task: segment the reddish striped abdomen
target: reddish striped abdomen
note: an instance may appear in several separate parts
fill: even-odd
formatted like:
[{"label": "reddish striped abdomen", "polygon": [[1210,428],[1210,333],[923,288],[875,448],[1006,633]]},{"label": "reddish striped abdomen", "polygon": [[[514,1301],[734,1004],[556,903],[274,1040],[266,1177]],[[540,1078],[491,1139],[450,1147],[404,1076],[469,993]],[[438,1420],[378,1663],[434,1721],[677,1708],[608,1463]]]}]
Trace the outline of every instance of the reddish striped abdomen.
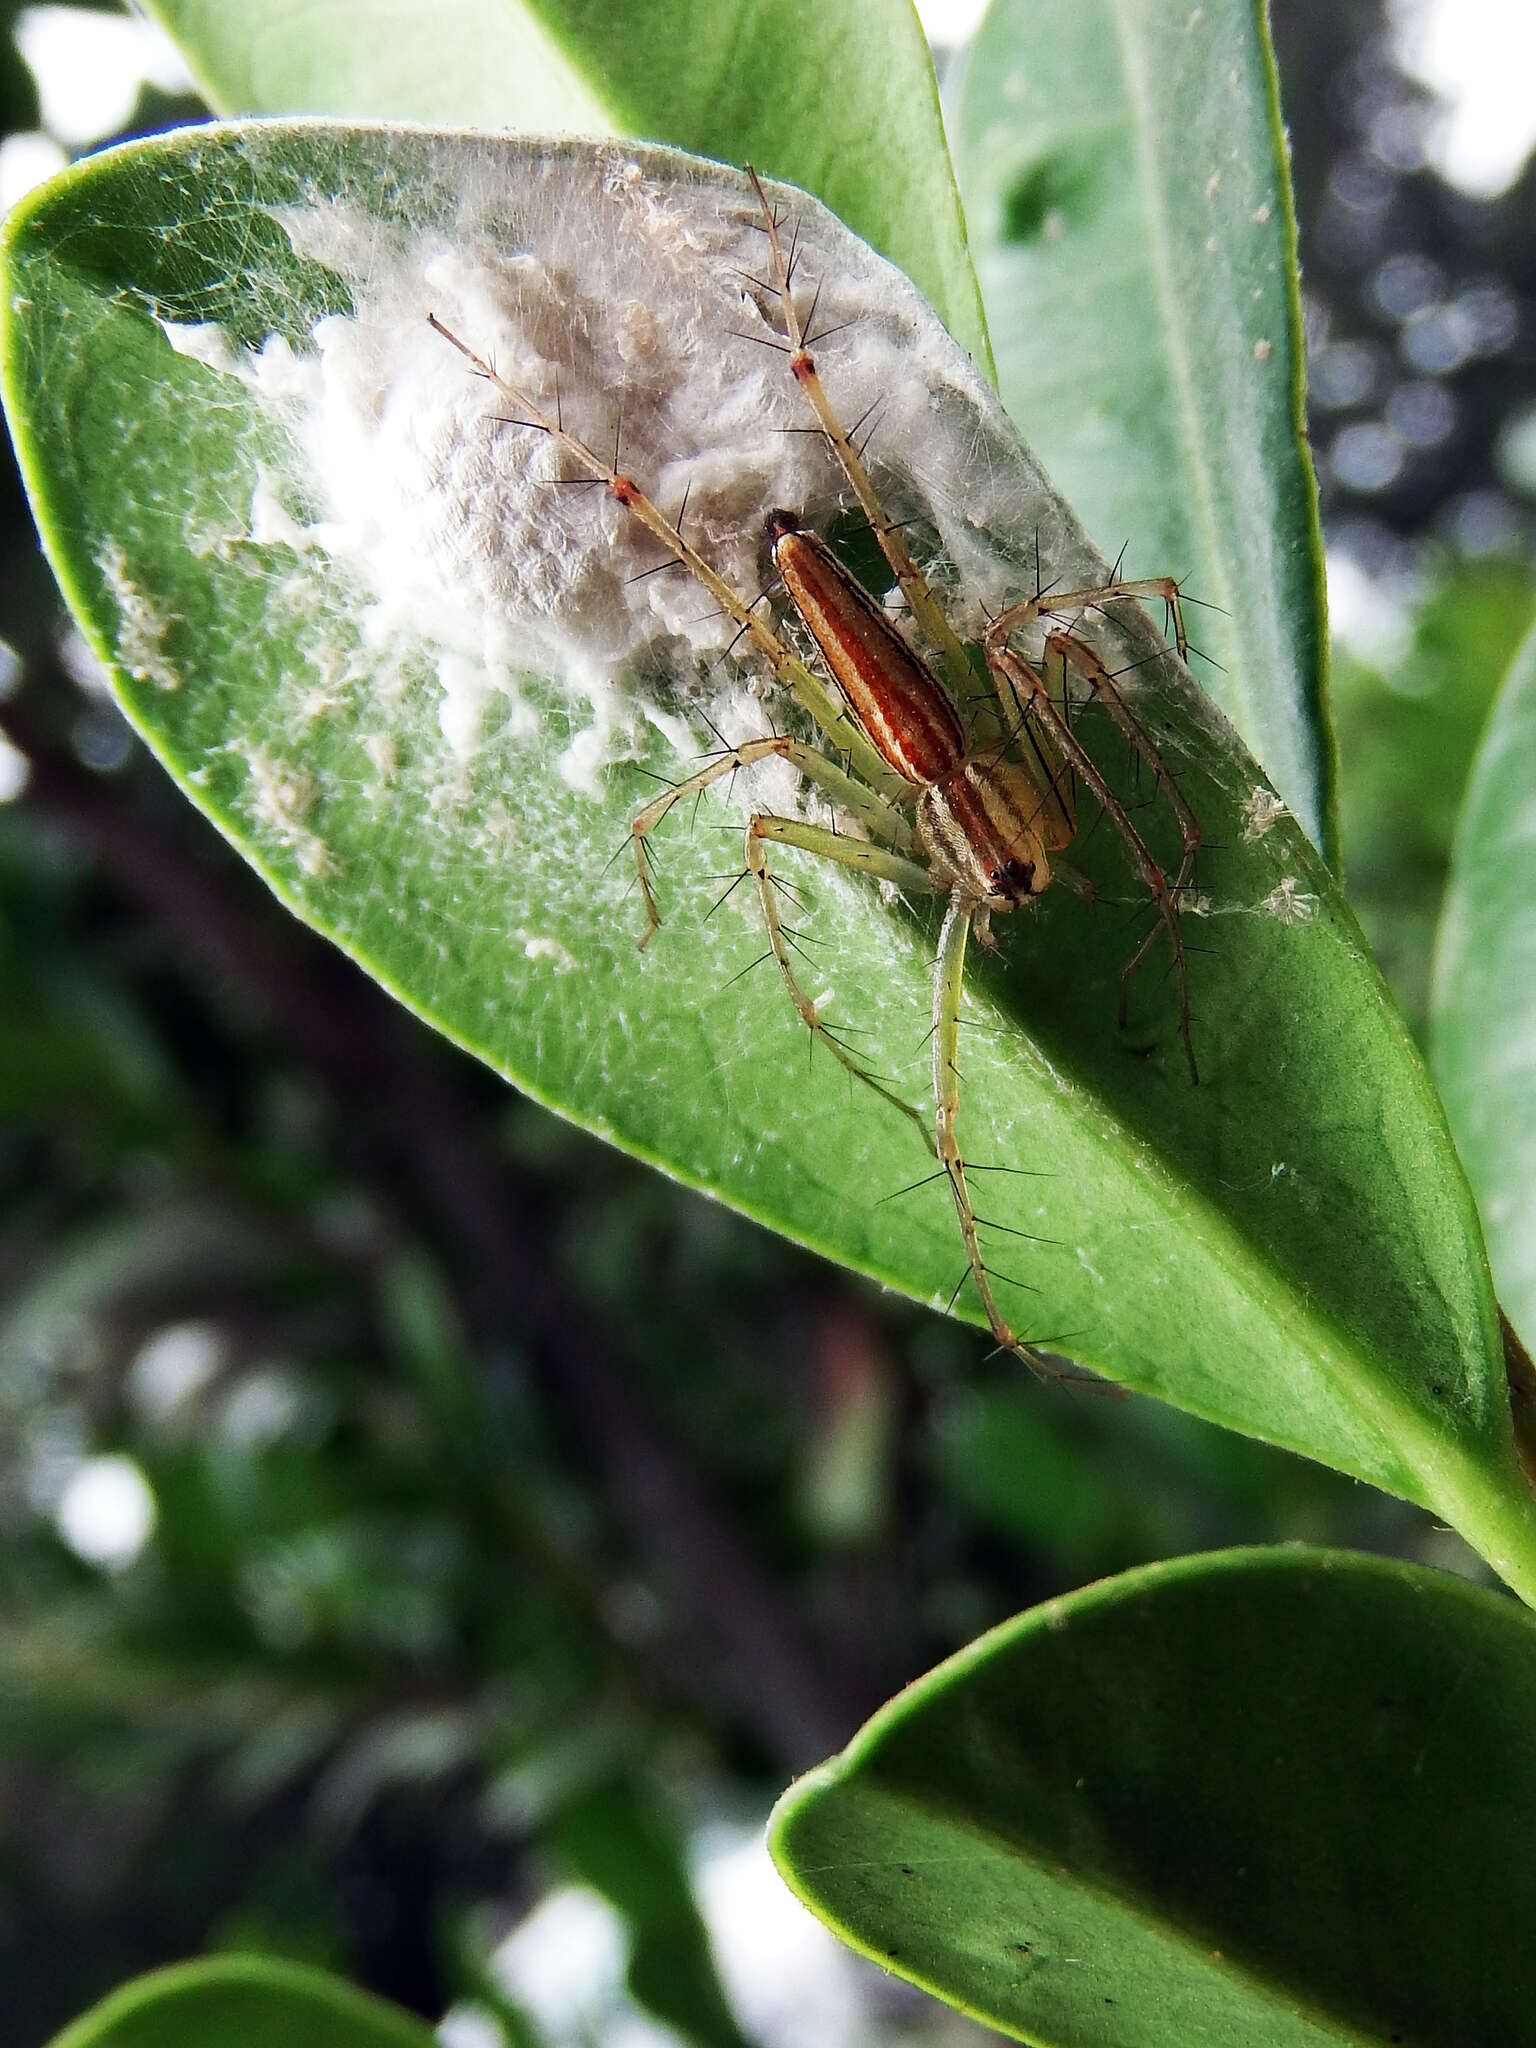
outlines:
[{"label": "reddish striped abdomen", "polygon": [[774,563],[847,702],[872,744],[895,772],[916,786],[944,781],[964,758],[966,737],[960,718],[942,685],[880,607],[817,536],[805,530],[791,512],[774,511],[766,521]]}]

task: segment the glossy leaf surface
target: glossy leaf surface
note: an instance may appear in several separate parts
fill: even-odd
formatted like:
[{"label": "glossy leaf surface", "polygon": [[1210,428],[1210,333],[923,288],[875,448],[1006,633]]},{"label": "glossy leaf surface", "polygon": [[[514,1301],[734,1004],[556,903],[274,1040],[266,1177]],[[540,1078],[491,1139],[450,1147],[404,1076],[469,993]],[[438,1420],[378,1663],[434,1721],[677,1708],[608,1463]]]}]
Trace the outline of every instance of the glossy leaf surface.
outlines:
[{"label": "glossy leaf surface", "polygon": [[411,2016],[319,1970],[261,1957],[225,1956],[165,1969],[122,1987],[58,2035],[51,2048],[251,2048],[254,2043],[282,2043],[282,2048],[432,2048],[433,2031]]},{"label": "glossy leaf surface", "polygon": [[1436,954],[1432,1026],[1435,1065],[1459,1148],[1481,1202],[1502,1303],[1529,1347],[1536,1342],[1536,793],[1536,642],[1528,638],[1508,674],[1482,742],[1456,838]]},{"label": "glossy leaf surface", "polygon": [[1327,641],[1315,489],[1303,435],[1301,335],[1289,183],[1263,10],[1246,0],[996,0],[969,54],[955,122],[957,159],[1006,408],[1103,547],[1125,547],[1128,574],[1173,573],[1213,610],[1196,613],[1193,636],[1211,659],[1196,670],[1321,847],[1333,848],[1333,759],[1324,705]]},{"label": "glossy leaf surface", "polygon": [[748,0],[669,0],[666,6],[636,6],[625,0],[368,0],[364,5],[290,0],[279,36],[266,15],[210,0],[151,0],[151,9],[176,38],[210,103],[227,113],[405,120],[535,134],[611,135],[660,142],[760,170],[811,191],[919,284],[961,343],[985,363],[989,351],[926,43],[908,0],[819,0],[815,8],[756,6]]},{"label": "glossy leaf surface", "polygon": [[1382,971],[1421,1044],[1427,1043],[1432,956],[1450,870],[1452,847],[1477,754],[1499,687],[1536,616],[1536,583],[1530,569],[1512,559],[1458,563],[1428,596],[1414,621],[1411,643],[1391,660],[1389,672],[1346,650],[1335,660],[1333,694],[1341,757],[1340,812],[1349,896]]},{"label": "glossy leaf surface", "polygon": [[1536,1706],[1536,1622],[1511,1602],[1437,1573],[1345,1552],[1232,1552],[1145,1568],[1039,1607],[983,1637],[884,1707],[841,1756],[792,1787],[776,1810],[772,1842],[779,1867],[799,1896],[864,1953],[994,2025],[1051,2048],[1180,2048],[1199,2039],[1273,2048],[1456,2042],[1459,2048],[1499,2048],[1527,2033],[1536,1975],[1526,1931],[1536,1904],[1529,1840],[1536,1821],[1536,1769],[1528,1733]]},{"label": "glossy leaf surface", "polygon": [[[634,810],[709,746],[708,717],[755,713],[746,669],[686,650],[706,604],[642,550],[612,504],[547,489],[520,512],[531,568],[508,582],[501,540],[475,544],[469,581],[415,623],[398,615],[425,555],[466,530],[514,456],[458,360],[424,328],[430,293],[468,292],[465,249],[514,250],[576,294],[548,346],[649,335],[668,288],[682,291],[687,318],[624,396],[625,461],[645,460],[647,391],[675,424],[693,379],[720,379],[758,463],[819,460],[773,352],[745,341],[737,246],[710,259],[710,236],[752,236],[752,203],[739,178],[683,159],[395,132],[276,126],[168,137],[102,159],[37,196],[11,228],[6,386],[27,476],[57,571],[136,723],[193,796],[290,902],[438,1027],[563,1113],[784,1231],[918,1296],[944,1302],[960,1277],[955,1223],[916,1129],[809,1047],[769,969],[745,889],[708,917],[739,871],[739,829],[756,797],[724,784],[657,836],[664,927],[642,955],[623,851]],[[1025,1332],[1134,1385],[1433,1505],[1518,1581],[1533,1511],[1514,1476],[1493,1306],[1474,1215],[1427,1080],[1324,867],[1224,725],[1131,607],[1095,633],[1206,830],[1198,899],[1185,915],[1201,1084],[1192,1086],[1178,1044],[1176,995],[1162,963],[1138,977],[1125,1033],[1115,1028],[1120,971],[1145,924],[1123,845],[1086,802],[1074,858],[1099,900],[1056,888],[970,966],[961,1123],[1001,1284]],[[822,372],[856,414],[864,376],[889,402],[870,460],[967,621],[1046,580],[1081,586],[1106,572],[976,376],[904,283],[807,202],[790,196],[805,272],[854,309]],[[424,352],[417,401],[472,406],[442,475],[399,500],[404,533],[384,532],[389,587],[362,588],[325,483],[332,444],[295,399],[403,334]],[[926,1099],[934,906],[891,904],[844,871],[806,860],[793,868],[814,991],[916,1108]],[[621,662],[567,592],[599,569],[633,603],[670,604],[668,639]],[[1178,851],[1170,821],[1109,721],[1085,706],[1081,731],[1167,861]],[[655,488],[736,487],[722,401],[703,406],[704,444]],[[346,416],[372,508],[399,487],[378,453],[400,403]],[[756,504],[714,528],[745,579],[761,578]],[[796,502],[829,531],[848,523],[829,466]],[[593,436],[612,433],[613,378],[585,395]],[[903,426],[893,362],[923,368]],[[466,619],[497,643],[495,674],[459,635]],[[651,299],[613,298],[637,259]],[[524,629],[505,623],[531,591],[546,608]],[[428,427],[406,406],[403,441],[419,456]],[[661,224],[668,255],[652,274],[644,235]],[[547,263],[529,238],[566,236]]]}]

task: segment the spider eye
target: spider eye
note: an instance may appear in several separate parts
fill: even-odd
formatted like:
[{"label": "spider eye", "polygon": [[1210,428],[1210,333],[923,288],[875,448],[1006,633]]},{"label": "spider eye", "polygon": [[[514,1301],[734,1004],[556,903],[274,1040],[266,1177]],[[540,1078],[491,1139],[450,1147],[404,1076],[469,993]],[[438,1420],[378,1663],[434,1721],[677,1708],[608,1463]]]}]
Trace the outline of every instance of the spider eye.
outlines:
[{"label": "spider eye", "polygon": [[1033,878],[1033,866],[1016,856],[1010,856],[991,877],[994,889],[999,893],[1010,893],[1016,895],[1027,893]]}]

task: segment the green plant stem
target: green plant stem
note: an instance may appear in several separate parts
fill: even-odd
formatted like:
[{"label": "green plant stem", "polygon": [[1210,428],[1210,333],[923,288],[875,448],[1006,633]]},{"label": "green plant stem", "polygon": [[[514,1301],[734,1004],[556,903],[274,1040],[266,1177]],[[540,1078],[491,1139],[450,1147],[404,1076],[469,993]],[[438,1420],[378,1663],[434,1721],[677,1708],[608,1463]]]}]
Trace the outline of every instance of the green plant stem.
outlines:
[{"label": "green plant stem", "polygon": [[1437,1488],[1436,1499],[1441,1513],[1524,1603],[1536,1609],[1536,1504],[1521,1457],[1513,1457],[1503,1469],[1468,1463],[1456,1474],[1446,1474]]},{"label": "green plant stem", "polygon": [[1509,1387],[1516,1455],[1527,1483],[1536,1496],[1536,1367],[1506,1314],[1500,1309],[1500,1326],[1504,1346],[1506,1374]]}]

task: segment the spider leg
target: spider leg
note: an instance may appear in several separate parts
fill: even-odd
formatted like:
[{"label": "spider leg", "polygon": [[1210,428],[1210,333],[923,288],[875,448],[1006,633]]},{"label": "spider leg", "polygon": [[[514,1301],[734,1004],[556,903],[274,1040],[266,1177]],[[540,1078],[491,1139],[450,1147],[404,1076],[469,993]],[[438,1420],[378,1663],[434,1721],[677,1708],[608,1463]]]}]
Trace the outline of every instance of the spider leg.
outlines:
[{"label": "spider leg", "polygon": [[[675,805],[741,769],[773,756],[787,760],[804,776],[818,785],[834,802],[860,819],[862,826],[899,852],[912,847],[912,830],[903,816],[892,806],[813,747],[789,736],[774,736],[752,740],[719,753],[698,772],[671,787],[636,814],[630,828],[640,888],[647,915],[646,928],[637,943],[642,949],[660,923],[647,862],[648,836]],[[825,834],[838,848],[857,848],[863,843]],[[926,877],[926,869],[912,870]]]},{"label": "spider leg", "polygon": [[841,466],[913,615],[930,645],[938,651],[952,684],[963,693],[980,685],[977,670],[907,548],[900,523],[892,520],[874,489],[859,448],[843,425],[820,380],[792,288],[793,255],[786,257],[779,231],[779,224],[756,172],[748,170],[762,210],[762,226],[769,243],[792,372],[804,392],[832,452]]},{"label": "spider leg", "polygon": [[1158,598],[1165,604],[1173,629],[1174,642],[1181,660],[1187,660],[1189,648],[1182,607],[1182,594],[1177,580],[1169,576],[1126,580],[1116,576],[1104,584],[1061,593],[1050,589],[1003,612],[991,625],[986,636],[989,658],[997,645],[1017,631],[1039,619],[1098,609],[1115,600]]},{"label": "spider leg", "polygon": [[1033,1354],[1001,1314],[983,1258],[977,1220],[955,1127],[960,1107],[959,1036],[967,943],[978,905],[962,889],[952,891],[940,935],[933,980],[933,1084],[936,1151],[951,1192],[969,1267],[996,1344],[1035,1365]]},{"label": "spider leg", "polygon": [[830,688],[806,667],[757,612],[727,583],[633,479],[567,429],[560,414],[557,395],[555,412],[542,407],[430,313],[427,322],[476,372],[525,415],[515,423],[546,433],[593,483],[600,485],[647,531],[737,625],[740,634],[763,657],[841,755],[850,761],[861,781],[887,797],[898,799],[904,787]]},{"label": "spider leg", "polygon": [[[998,637],[996,625],[988,635],[988,656],[1017,693],[1030,699],[1030,708],[1065,761],[1069,761],[1119,832],[1158,911],[1161,928],[1168,932],[1179,984],[1180,1028],[1192,1082],[1198,1082],[1198,1070],[1192,1045],[1186,953],[1179,918],[1182,894],[1187,890],[1201,838],[1200,826],[1178,788],[1162,755],[1126,705],[1104,663],[1085,642],[1066,632],[1053,632],[1047,636],[1046,653],[1076,667],[1165,790],[1180,825],[1184,851],[1178,871],[1171,881],[1056,703],[1042,676]],[[1121,973],[1120,1025],[1125,1025],[1129,983],[1144,959],[1159,926],[1154,926]]]},{"label": "spider leg", "polygon": [[[882,846],[850,838],[801,821],[759,814],[748,820],[745,847],[746,864],[756,883],[772,953],[795,1009],[814,1037],[820,1039],[843,1067],[913,1122],[929,1144],[925,1117],[894,1093],[879,1076],[853,1055],[828,1028],[817,1007],[801,986],[790,957],[790,938],[781,919],[768,860],[769,841],[792,846],[848,868],[893,882],[907,894],[932,893],[935,885],[928,869]],[[905,820],[894,820],[905,829]]]}]

